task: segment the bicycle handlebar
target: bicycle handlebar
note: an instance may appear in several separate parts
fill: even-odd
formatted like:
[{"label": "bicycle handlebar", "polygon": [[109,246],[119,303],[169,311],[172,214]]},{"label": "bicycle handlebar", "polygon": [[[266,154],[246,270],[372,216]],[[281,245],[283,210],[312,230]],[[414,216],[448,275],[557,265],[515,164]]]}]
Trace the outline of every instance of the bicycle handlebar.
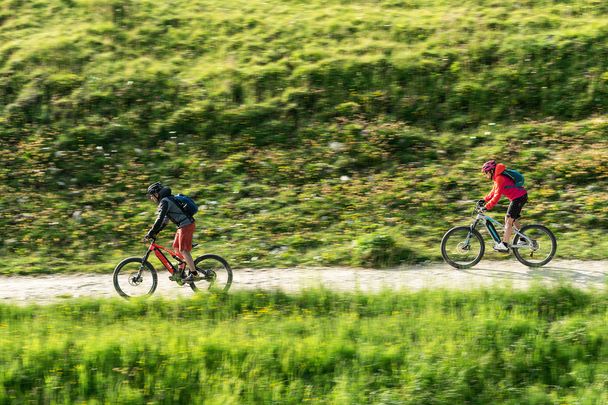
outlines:
[{"label": "bicycle handlebar", "polygon": [[475,205],[475,207],[473,213],[474,214],[478,214],[478,213],[482,214],[486,211],[487,211],[484,206],[484,205],[479,202],[481,201],[478,201]]}]

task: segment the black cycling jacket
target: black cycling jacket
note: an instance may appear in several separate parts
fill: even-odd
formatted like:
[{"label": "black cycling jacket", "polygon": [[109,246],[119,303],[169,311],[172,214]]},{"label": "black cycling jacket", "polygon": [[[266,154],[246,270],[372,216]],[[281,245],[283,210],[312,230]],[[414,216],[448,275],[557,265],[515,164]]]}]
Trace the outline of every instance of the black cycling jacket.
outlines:
[{"label": "black cycling jacket", "polygon": [[158,212],[158,216],[148,234],[155,237],[167,224],[170,220],[179,228],[184,227],[194,222],[193,218],[185,214],[179,206],[174,201],[170,188],[166,187],[159,192],[159,197],[160,199],[157,212]]}]

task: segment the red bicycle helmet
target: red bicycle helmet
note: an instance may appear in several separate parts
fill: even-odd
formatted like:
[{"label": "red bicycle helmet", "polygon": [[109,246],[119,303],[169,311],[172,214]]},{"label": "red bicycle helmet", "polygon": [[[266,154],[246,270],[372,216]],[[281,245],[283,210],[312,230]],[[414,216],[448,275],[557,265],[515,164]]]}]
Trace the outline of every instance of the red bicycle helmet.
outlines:
[{"label": "red bicycle helmet", "polygon": [[496,169],[497,164],[495,160],[491,160],[484,163],[481,170],[484,174],[485,173],[492,171]]}]

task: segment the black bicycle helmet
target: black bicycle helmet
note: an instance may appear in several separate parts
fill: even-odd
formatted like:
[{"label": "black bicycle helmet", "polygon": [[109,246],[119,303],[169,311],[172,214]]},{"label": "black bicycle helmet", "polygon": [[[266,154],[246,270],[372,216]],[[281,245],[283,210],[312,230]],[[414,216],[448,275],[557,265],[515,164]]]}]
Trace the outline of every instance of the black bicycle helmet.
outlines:
[{"label": "black bicycle helmet", "polygon": [[148,187],[147,191],[147,195],[149,196],[153,194],[159,193],[162,188],[164,187],[161,182],[156,182],[154,183]]}]

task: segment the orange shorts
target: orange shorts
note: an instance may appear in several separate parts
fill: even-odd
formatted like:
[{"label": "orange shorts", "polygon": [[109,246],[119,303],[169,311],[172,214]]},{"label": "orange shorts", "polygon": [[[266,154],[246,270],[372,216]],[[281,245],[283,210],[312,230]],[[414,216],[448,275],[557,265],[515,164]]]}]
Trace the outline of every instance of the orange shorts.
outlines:
[{"label": "orange shorts", "polygon": [[195,228],[195,222],[184,227],[178,229],[175,235],[173,244],[173,248],[182,251],[192,251],[192,245],[193,235]]}]

